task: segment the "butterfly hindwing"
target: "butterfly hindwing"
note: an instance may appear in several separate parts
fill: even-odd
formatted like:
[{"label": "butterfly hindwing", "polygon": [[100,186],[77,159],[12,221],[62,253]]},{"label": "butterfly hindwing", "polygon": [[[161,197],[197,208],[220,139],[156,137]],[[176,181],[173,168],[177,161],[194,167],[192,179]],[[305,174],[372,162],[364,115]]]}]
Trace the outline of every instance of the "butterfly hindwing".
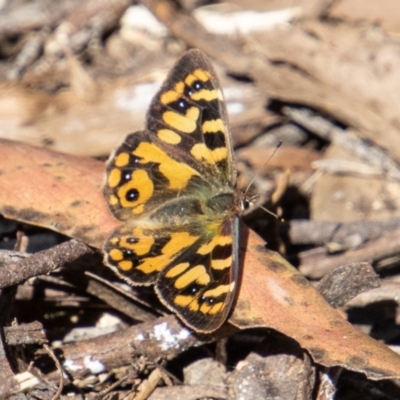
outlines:
[{"label": "butterfly hindwing", "polygon": [[145,285],[154,284],[159,277],[160,272],[164,270],[167,266],[172,265],[179,256],[201,240],[201,235],[189,232],[188,226],[169,228],[167,224],[163,225],[159,225],[153,224],[144,229],[140,220],[137,224],[127,224],[122,226],[114,231],[105,244],[106,263],[112,267],[118,274],[131,283],[139,285]]},{"label": "butterfly hindwing", "polygon": [[106,199],[114,215],[120,220],[124,221],[142,216],[152,212],[167,201],[192,193],[200,187],[203,191],[212,190],[210,186],[198,172],[186,163],[174,158],[162,148],[150,140],[147,132],[137,132],[128,136],[109,161],[107,168],[107,176],[104,190]]},{"label": "butterfly hindwing", "polygon": [[218,233],[210,240],[201,240],[194,246],[185,250],[175,261],[162,270],[156,284],[156,291],[164,304],[178,313],[187,325],[201,332],[209,332],[218,328],[226,320],[234,300],[238,284],[238,248],[235,244],[238,230],[237,216],[234,221],[226,221],[222,224]]}]

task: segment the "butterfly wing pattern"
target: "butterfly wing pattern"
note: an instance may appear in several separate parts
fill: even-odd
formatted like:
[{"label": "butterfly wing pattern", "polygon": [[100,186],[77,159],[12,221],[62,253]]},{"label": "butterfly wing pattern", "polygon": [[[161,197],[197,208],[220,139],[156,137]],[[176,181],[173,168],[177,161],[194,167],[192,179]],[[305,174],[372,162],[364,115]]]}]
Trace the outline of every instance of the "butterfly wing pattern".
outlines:
[{"label": "butterfly wing pattern", "polygon": [[235,192],[236,178],[231,140],[228,125],[226,108],[219,82],[213,69],[205,55],[198,50],[189,50],[179,59],[152,101],[147,114],[145,130],[131,134],[109,159],[104,193],[106,200],[115,217],[125,223],[113,232],[104,245],[105,263],[132,285],[155,285],[156,292],[162,303],[177,314],[184,323],[198,332],[209,333],[219,328],[227,318],[237,291],[239,270],[238,253],[238,197]]}]

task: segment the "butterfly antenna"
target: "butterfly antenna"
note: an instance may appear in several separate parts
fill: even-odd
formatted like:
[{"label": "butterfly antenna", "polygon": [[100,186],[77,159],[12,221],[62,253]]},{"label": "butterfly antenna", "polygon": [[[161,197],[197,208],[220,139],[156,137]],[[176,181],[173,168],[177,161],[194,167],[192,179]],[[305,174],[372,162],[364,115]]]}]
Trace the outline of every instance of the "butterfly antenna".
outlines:
[{"label": "butterfly antenna", "polygon": [[[257,171],[244,192],[245,199],[250,188],[253,184],[255,180],[268,163],[270,160],[274,155],[278,149],[282,144],[282,141],[279,141],[279,142],[273,151],[268,158],[263,164]],[[275,216],[277,215],[269,211],[265,210],[266,211],[271,214]]]},{"label": "butterfly antenna", "polygon": [[284,221],[282,217],[280,217],[275,213],[260,205],[259,205],[257,206],[256,207],[256,208],[260,208],[264,211],[272,216],[278,220],[282,222]]}]

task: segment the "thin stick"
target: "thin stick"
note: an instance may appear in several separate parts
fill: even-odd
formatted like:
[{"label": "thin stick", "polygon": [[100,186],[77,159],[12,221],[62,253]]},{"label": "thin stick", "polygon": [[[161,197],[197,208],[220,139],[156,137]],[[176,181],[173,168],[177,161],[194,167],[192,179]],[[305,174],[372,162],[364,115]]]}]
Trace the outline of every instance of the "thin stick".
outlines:
[{"label": "thin stick", "polygon": [[59,398],[63,389],[64,384],[63,375],[63,371],[61,365],[59,361],[53,352],[48,345],[44,344],[43,347],[48,354],[53,360],[59,373],[59,386],[56,392],[52,397],[52,400],[55,400]]}]

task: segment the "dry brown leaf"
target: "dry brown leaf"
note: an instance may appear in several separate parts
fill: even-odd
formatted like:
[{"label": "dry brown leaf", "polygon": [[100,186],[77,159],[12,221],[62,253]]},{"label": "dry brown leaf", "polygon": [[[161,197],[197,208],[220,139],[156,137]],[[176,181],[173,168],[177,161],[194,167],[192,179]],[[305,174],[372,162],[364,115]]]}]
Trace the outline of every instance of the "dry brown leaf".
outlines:
[{"label": "dry brown leaf", "polygon": [[354,371],[363,372],[371,379],[393,378],[400,375],[400,357],[386,346],[357,330],[343,318],[339,311],[332,308],[309,282],[292,266],[277,253],[265,249],[264,242],[255,233],[250,232],[247,247],[241,246],[245,267],[238,301],[230,322],[239,328],[254,327],[270,327],[277,330],[298,341],[301,346],[309,351],[312,357],[316,362],[329,367],[339,365]]},{"label": "dry brown leaf", "polygon": [[[326,366],[342,366],[354,371],[363,372],[371,379],[400,378],[400,357],[386,346],[361,333],[345,320],[338,311],[332,308],[301,274],[277,254],[265,249],[264,242],[255,234],[243,227],[241,239],[242,260],[245,265],[240,293],[234,313],[230,321],[239,328],[258,327],[268,327],[273,328],[297,340],[301,346],[309,351],[315,361]],[[7,217],[49,228],[84,241],[88,244],[99,248],[105,238],[118,224],[108,210],[100,189],[104,170],[103,164],[97,161],[62,154],[17,143],[2,140],[0,150],[0,212]]]},{"label": "dry brown leaf", "polygon": [[103,163],[92,159],[68,155],[30,146],[25,144],[0,139],[0,202],[0,212],[6,217],[48,228],[72,237],[78,238],[86,243],[95,247],[100,248],[106,237],[118,224],[109,211],[106,205],[101,191],[103,175],[105,170]]}]

